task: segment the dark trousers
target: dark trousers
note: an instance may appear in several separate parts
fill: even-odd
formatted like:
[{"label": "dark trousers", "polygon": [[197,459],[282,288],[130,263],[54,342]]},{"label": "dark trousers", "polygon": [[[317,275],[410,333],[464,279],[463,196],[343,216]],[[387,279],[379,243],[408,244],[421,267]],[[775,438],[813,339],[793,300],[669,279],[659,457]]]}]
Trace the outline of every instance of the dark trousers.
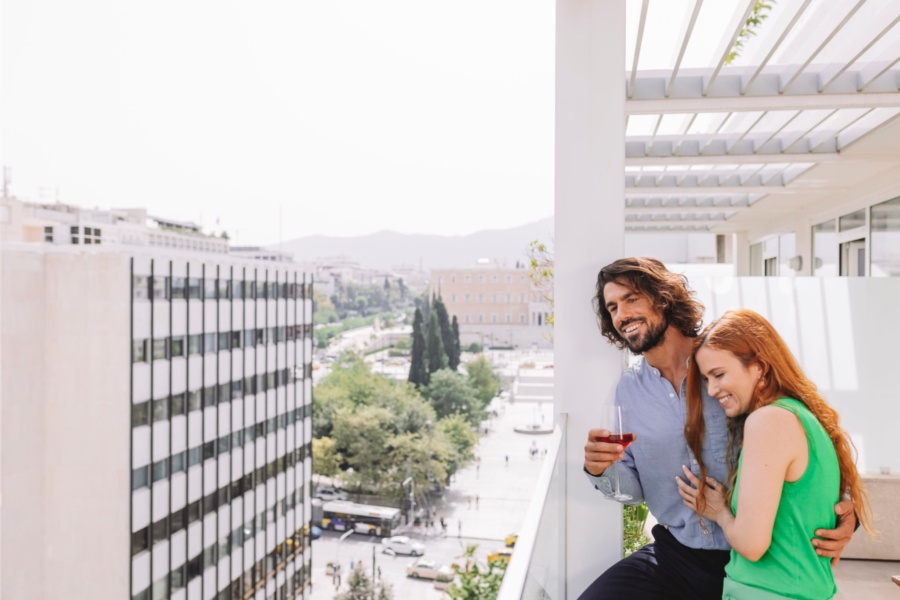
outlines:
[{"label": "dark trousers", "polygon": [[730,551],[700,550],[687,547],[676,540],[664,526],[656,525],[652,531],[655,541],[615,564],[591,584],[578,600],[621,600],[628,597],[637,600],[721,600],[725,574],[724,569],[730,558]]}]

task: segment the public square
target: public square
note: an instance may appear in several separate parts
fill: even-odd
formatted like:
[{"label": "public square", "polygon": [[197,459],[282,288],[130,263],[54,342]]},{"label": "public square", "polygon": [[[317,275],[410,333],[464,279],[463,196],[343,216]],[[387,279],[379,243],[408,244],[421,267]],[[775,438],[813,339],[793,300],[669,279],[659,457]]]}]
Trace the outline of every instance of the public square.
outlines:
[{"label": "public square", "polygon": [[[439,526],[428,532],[417,526],[401,532],[421,541],[426,547],[425,557],[447,565],[453,563],[463,552],[466,545],[478,544],[477,556],[482,562],[488,554],[504,547],[504,539],[508,534],[517,532],[525,516],[543,460],[539,451],[534,459],[529,450],[533,441],[543,450],[550,436],[520,434],[513,430],[515,425],[533,422],[535,403],[503,403],[495,419],[486,423],[489,432],[482,437],[476,452],[479,460],[455,475],[451,485],[436,504],[437,519],[443,517],[448,523],[446,538],[441,535]],[[331,578],[325,574],[326,563],[336,561],[342,565],[342,591],[347,589],[348,568],[360,560],[369,574],[373,573],[373,549],[375,573],[380,566],[383,579],[392,585],[396,600],[425,600],[446,597],[443,592],[434,589],[432,581],[407,578],[406,567],[416,559],[406,556],[392,556],[381,553],[381,539],[352,535],[338,545],[340,533],[325,531],[321,538],[312,542],[313,584],[311,598],[315,600],[330,600],[337,594]],[[547,421],[552,420],[552,406],[547,404],[542,407]]]}]

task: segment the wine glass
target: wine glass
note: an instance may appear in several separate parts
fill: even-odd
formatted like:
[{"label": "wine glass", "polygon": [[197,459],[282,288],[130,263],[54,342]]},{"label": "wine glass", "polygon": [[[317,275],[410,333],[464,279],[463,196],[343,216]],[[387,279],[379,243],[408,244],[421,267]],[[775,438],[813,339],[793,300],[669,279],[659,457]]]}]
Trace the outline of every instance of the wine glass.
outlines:
[{"label": "wine glass", "polygon": [[[601,427],[609,431],[610,435],[600,438],[600,441],[609,443],[622,445],[624,451],[635,439],[635,434],[626,432],[623,425],[623,419],[626,410],[624,406],[617,405],[602,407],[601,418]],[[621,492],[620,485],[619,472],[617,467],[614,474],[615,488],[613,498],[619,501],[625,501],[633,499],[632,496]]]}]

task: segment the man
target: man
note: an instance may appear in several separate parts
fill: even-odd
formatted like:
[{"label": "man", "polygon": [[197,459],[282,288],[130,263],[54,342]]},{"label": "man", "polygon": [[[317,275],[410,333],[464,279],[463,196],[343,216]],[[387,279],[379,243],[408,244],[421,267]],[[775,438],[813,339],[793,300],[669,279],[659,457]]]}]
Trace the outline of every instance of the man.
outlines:
[{"label": "man", "polygon": [[[636,435],[636,441],[624,451],[621,445],[599,441],[610,433],[602,429],[590,429],[586,445],[584,468],[592,484],[606,496],[613,496],[609,478],[618,471],[621,491],[633,497],[629,503],[645,502],[659,523],[653,530],[654,542],[615,564],[595,581],[580,597],[584,600],[601,600],[628,597],[644,599],[721,599],[725,566],[729,559],[729,546],[720,528],[713,521],[699,521],[695,512],[684,505],[675,482],[684,465],[697,475],[700,470],[684,439],[685,405],[685,377],[694,339],[699,332],[704,309],[687,286],[685,277],[669,272],[661,262],[648,258],[626,258],[602,268],[598,276],[594,307],[600,321],[601,333],[614,345],[643,357],[623,374],[616,391],[616,403],[626,407],[625,430]],[[723,408],[703,390],[705,433],[702,457],[712,478],[727,481],[728,430]],[[831,557],[835,565],[857,522],[849,499],[834,506],[839,522],[837,529],[809,532],[818,555]]]}]

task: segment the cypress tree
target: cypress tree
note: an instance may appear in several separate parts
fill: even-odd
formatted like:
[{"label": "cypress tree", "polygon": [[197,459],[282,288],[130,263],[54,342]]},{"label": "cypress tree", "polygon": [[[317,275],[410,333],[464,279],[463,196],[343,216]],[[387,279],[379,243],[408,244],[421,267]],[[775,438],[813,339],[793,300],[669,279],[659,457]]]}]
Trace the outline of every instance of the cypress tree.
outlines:
[{"label": "cypress tree", "polygon": [[448,365],[451,369],[456,370],[453,361],[453,343],[451,326],[447,310],[442,298],[438,296],[434,303],[434,311],[437,316],[443,348],[448,360]]},{"label": "cypress tree", "polygon": [[412,339],[411,362],[408,381],[419,388],[428,384],[429,376],[429,372],[427,368],[425,352],[426,350],[425,338],[422,330],[423,322],[422,312],[417,308],[414,317]]},{"label": "cypress tree", "polygon": [[440,369],[447,368],[447,357],[444,351],[443,344],[440,333],[440,328],[437,322],[437,317],[434,311],[432,311],[426,338],[426,352],[428,368],[429,375]]},{"label": "cypress tree", "polygon": [[453,370],[457,370],[460,363],[461,348],[460,343],[458,319],[455,314],[452,319],[451,328],[451,343],[452,351],[448,352],[448,367]]}]

